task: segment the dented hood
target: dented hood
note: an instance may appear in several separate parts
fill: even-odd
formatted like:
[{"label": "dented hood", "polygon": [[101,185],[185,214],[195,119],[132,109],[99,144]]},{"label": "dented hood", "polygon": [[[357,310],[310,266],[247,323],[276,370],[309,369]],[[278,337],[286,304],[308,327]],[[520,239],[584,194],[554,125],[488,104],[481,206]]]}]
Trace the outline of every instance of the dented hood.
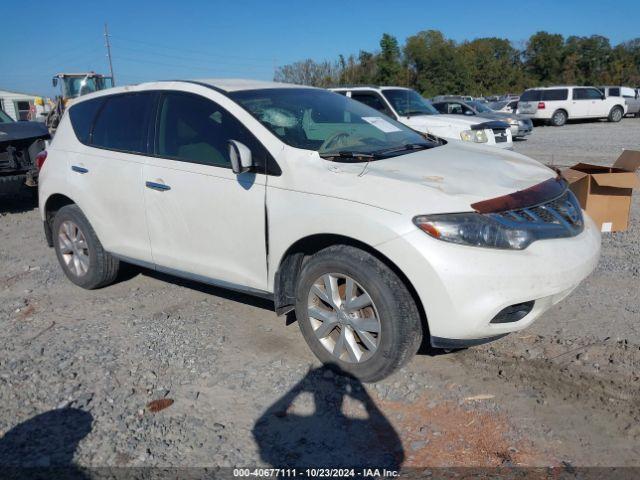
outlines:
[{"label": "dented hood", "polygon": [[[410,214],[449,213],[473,210],[471,204],[501,196],[525,189],[557,176],[554,171],[534,160],[517,153],[452,141],[446,145],[397,157],[370,162],[366,169],[364,164],[337,164],[339,171],[347,176],[354,175],[349,183],[351,188],[341,189],[340,196],[397,212]],[[332,182],[336,187],[344,182]]]}]

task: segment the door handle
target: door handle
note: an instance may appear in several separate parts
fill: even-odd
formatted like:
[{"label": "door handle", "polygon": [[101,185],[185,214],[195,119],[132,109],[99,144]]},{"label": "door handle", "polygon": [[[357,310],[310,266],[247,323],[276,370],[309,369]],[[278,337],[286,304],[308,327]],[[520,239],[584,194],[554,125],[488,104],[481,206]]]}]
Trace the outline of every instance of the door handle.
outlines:
[{"label": "door handle", "polygon": [[147,188],[160,191],[167,191],[171,189],[171,187],[165,184],[147,181],[145,185],[146,185]]},{"label": "door handle", "polygon": [[72,171],[82,174],[88,173],[89,171],[89,170],[83,167],[75,165],[74,165],[71,167]]}]

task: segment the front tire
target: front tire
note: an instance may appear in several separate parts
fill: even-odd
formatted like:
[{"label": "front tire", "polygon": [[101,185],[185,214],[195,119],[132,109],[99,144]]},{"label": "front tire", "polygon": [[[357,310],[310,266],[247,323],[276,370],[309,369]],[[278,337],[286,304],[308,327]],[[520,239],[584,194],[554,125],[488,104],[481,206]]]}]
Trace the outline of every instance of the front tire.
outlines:
[{"label": "front tire", "polygon": [[611,110],[608,117],[608,121],[617,123],[621,121],[624,115],[624,112],[622,108],[618,106],[614,106]]},{"label": "front tire", "polygon": [[552,126],[556,126],[557,127],[565,125],[566,122],[568,117],[566,112],[563,110],[559,110],[555,111],[551,118],[550,123]]},{"label": "front tire", "polygon": [[104,250],[95,232],[83,213],[77,205],[68,205],[61,208],[54,217],[52,228],[55,249],[58,260],[67,278],[80,287],[87,289],[95,289],[108,285],[116,279],[119,268],[119,261]]},{"label": "front tire", "polygon": [[374,382],[385,378],[406,363],[417,352],[422,340],[421,318],[416,303],[402,280],[384,263],[372,255],[360,249],[344,245],[336,245],[324,249],[307,259],[300,272],[296,295],[296,314],[302,334],[313,353],[325,364],[334,365],[365,382]]}]

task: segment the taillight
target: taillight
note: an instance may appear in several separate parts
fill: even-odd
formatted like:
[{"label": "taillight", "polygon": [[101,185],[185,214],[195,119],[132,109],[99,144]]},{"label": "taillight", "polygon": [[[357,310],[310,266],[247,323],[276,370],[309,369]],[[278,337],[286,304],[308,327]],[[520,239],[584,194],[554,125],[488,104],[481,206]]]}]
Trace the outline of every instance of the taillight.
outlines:
[{"label": "taillight", "polygon": [[544,102],[540,102],[539,101],[537,109],[538,108],[539,109],[545,109],[545,104]]},{"label": "taillight", "polygon": [[47,158],[47,151],[45,150],[37,154],[36,158],[35,159],[35,163],[38,170],[41,170]]}]

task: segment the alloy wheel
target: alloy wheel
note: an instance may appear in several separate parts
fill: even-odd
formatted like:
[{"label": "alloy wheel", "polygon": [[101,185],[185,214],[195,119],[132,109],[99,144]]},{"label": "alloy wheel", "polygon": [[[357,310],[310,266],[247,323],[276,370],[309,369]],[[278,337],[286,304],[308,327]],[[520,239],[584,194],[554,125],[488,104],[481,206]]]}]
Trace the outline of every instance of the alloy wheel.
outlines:
[{"label": "alloy wheel", "polygon": [[61,256],[66,266],[71,273],[78,277],[85,275],[89,268],[90,259],[88,245],[85,236],[78,226],[70,220],[66,220],[60,226],[58,234],[58,244]]},{"label": "alloy wheel", "polygon": [[334,273],[328,273],[315,280],[311,288],[308,297],[308,315],[313,330],[316,337],[323,346],[334,358],[350,363],[360,363],[365,361],[375,354],[379,345],[381,336],[381,325],[377,309],[368,292],[352,278],[347,275]]}]

